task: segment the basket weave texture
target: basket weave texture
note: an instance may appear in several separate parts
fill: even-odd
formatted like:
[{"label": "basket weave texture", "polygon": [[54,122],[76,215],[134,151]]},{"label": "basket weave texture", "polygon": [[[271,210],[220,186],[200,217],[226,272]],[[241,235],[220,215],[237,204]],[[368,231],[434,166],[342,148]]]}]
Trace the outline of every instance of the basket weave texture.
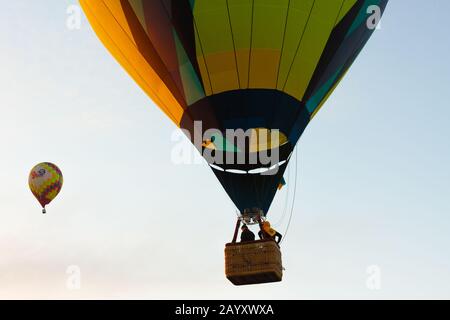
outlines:
[{"label": "basket weave texture", "polygon": [[281,251],[275,241],[269,240],[258,241],[243,243],[230,243],[225,246],[225,270],[226,276],[234,285],[242,285],[264,283],[282,281],[282,266]]}]

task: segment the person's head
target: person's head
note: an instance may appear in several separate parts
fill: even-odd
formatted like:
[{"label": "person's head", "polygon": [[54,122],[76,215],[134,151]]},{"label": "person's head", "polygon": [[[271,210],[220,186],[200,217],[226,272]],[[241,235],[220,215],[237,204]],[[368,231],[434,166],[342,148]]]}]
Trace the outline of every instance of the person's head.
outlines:
[{"label": "person's head", "polygon": [[244,224],[241,228],[242,231],[244,231],[248,230],[248,226]]}]

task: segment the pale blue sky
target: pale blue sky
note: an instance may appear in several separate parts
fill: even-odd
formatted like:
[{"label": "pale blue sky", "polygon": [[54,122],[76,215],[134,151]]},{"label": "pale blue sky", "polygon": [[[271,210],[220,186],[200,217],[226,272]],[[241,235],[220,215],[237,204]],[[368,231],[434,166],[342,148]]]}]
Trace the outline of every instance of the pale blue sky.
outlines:
[{"label": "pale blue sky", "polygon": [[[285,271],[283,283],[235,288],[224,277],[223,247],[232,236],[235,219],[234,206],[206,165],[174,165],[171,161],[173,125],[134,83],[102,46],[84,19],[80,30],[71,31],[66,28],[66,9],[73,1],[23,1],[3,1],[0,13],[0,145],[2,149],[0,160],[0,298],[213,298],[389,298],[450,298],[450,154],[449,141],[450,27],[447,22],[450,5],[448,1],[391,0],[381,25],[335,93],[307,129],[298,146],[298,185],[292,223],[282,248]],[[41,161],[50,161],[60,165],[66,180],[62,193],[48,208],[48,214],[44,217],[27,186],[27,175],[32,166]],[[81,267],[82,290],[72,291],[66,288],[66,270],[71,264]],[[366,267],[377,264],[381,269],[381,290],[368,290]],[[277,196],[271,214],[275,223],[282,213],[288,187]],[[286,217],[278,227],[285,233]]]}]

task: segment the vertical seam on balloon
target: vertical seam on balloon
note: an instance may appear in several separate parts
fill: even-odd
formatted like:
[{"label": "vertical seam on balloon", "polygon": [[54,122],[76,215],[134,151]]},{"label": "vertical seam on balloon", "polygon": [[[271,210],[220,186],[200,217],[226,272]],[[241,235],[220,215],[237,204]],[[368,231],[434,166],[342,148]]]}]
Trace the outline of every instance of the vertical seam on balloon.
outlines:
[{"label": "vertical seam on balloon", "polygon": [[[187,109],[188,103],[183,80],[181,78],[182,90],[184,91],[179,93],[183,96],[184,96],[186,104],[186,108],[185,111]],[[160,4],[161,4],[167,17],[170,22],[171,20],[171,18],[167,9],[163,1],[161,0],[160,0]],[[177,87],[179,91],[180,89],[177,85],[170,72],[168,72],[168,73],[172,79],[172,80],[175,84],[175,87]],[[177,60],[179,59],[177,49],[175,49],[175,55],[177,56]],[[169,70],[168,69],[163,60],[161,58],[162,63],[165,65],[167,70]],[[176,32],[172,26],[172,32],[174,31]],[[179,68],[179,61],[177,61],[178,66]],[[177,37],[179,37],[178,34],[177,32]],[[150,42],[152,41],[149,38]],[[173,33],[172,36],[173,38]],[[156,52],[156,47],[155,50]]]},{"label": "vertical seam on balloon", "polygon": [[240,79],[238,66],[237,57],[236,47],[234,37],[233,30],[232,26],[228,0],[226,0],[227,9],[229,22],[231,34],[231,36],[233,44],[234,53],[236,69],[236,72],[238,80],[239,88],[241,88],[241,84]]},{"label": "vertical seam on balloon", "polygon": [[[130,62],[128,58],[124,55],[122,51],[116,43],[111,37],[109,33],[105,30],[104,26],[100,22],[87,3],[86,3],[88,10],[90,10],[91,15],[97,20],[98,24],[103,30],[110,40],[115,46],[120,53],[121,53],[123,57],[129,64],[139,77],[147,86],[151,91],[158,99],[161,104],[165,109],[162,110],[166,112],[171,116],[171,117],[174,122],[177,123],[177,119],[172,113],[168,107],[162,100],[159,96],[152,88],[136,69]],[[108,10],[110,12],[106,5],[105,4],[103,0],[102,2],[104,5]],[[113,15],[112,15],[115,20],[117,21]]]},{"label": "vertical seam on balloon", "polygon": [[[356,58],[361,52],[363,48],[360,43],[364,41],[364,34],[365,36],[364,32],[360,37],[356,43],[360,44],[354,47],[359,48],[361,49],[356,49],[353,54],[349,56],[342,66],[342,69],[340,74],[337,78],[335,82],[333,84],[331,88],[327,93],[322,99],[314,110],[310,114],[310,120],[319,112],[322,107],[324,103],[324,99],[330,91],[332,91],[336,89],[338,84],[343,80],[344,76],[349,70],[351,66],[350,60],[351,61],[356,59]],[[363,10],[364,6],[360,9]],[[368,37],[367,42],[369,39]]]},{"label": "vertical seam on balloon", "polygon": [[283,91],[284,91],[288,81],[290,73],[292,69],[293,65],[295,61],[300,47],[304,36],[306,32],[310,19],[312,15],[312,12],[315,6],[316,2],[316,0],[314,0],[313,4],[311,7],[308,18],[305,25],[304,29],[301,36],[293,58],[288,71],[282,90]]},{"label": "vertical seam on balloon", "polygon": [[[318,63],[315,69],[305,92],[301,100],[306,100],[311,98],[316,92],[317,94],[318,87],[332,62],[341,48],[342,48],[343,42],[340,38],[340,33],[335,34],[339,30],[337,26],[341,24],[345,25],[344,21],[346,21],[347,17],[356,5],[351,6],[351,8],[339,19],[341,15],[345,3],[350,0],[345,0],[342,4],[333,27],[324,49],[321,55]],[[343,29],[342,34],[345,33]],[[324,59],[325,56],[328,59]]]},{"label": "vertical seam on balloon", "polygon": [[248,73],[247,84],[247,88],[250,88],[250,77],[251,63],[251,59],[253,40],[253,28],[254,14],[254,10],[255,0],[253,0],[252,3],[252,12],[251,21],[250,40],[249,52],[248,67]]},{"label": "vertical seam on balloon", "polygon": [[[147,38],[151,44],[157,54],[158,55],[161,62],[165,68],[166,69],[166,73],[173,83],[174,84],[174,88],[176,88],[181,97],[184,97],[186,108],[187,110],[187,99],[186,95],[184,91],[184,83],[181,81],[183,88],[179,88],[168,67],[161,57],[160,53],[158,51],[148,36],[148,34],[146,31],[147,37]],[[132,40],[128,35],[114,15],[111,11],[109,7],[105,4],[105,6],[111,14],[114,19],[130,40]],[[136,49],[140,52],[137,46],[136,45]],[[165,81],[160,78],[163,83]],[[172,93],[171,93],[177,101],[178,101]],[[103,0],[103,4],[104,3],[106,2]],[[148,60],[144,58],[146,61]],[[158,72],[154,72],[157,73],[158,75]],[[184,107],[183,110],[185,110]],[[165,9],[164,5],[163,6]]]},{"label": "vertical seam on balloon", "polygon": [[[333,36],[333,32],[335,29],[338,23],[338,20],[342,11],[344,4],[347,0],[342,0],[342,2],[339,10],[336,17],[335,22],[334,22],[332,31],[326,43],[325,49],[328,44],[329,43],[334,41]],[[323,64],[320,64],[322,58],[325,52],[323,51],[319,60],[319,62],[316,66],[314,70],[312,78],[310,80],[310,85],[312,80],[314,80],[314,76],[319,69],[322,65],[326,65],[328,67],[331,63],[331,61],[327,61]],[[305,98],[306,93],[302,96],[302,100],[306,99]],[[342,45],[341,43],[338,48]]]},{"label": "vertical seam on balloon", "polygon": [[286,15],[285,26],[284,28],[282,44],[280,53],[280,57],[278,66],[276,82],[275,89],[279,88],[278,87],[279,76],[281,65],[283,54],[285,42],[285,40],[287,28],[289,14],[291,2],[291,0],[289,0]]},{"label": "vertical seam on balloon", "polygon": [[343,0],[342,4],[341,5],[340,9],[335,20],[335,22],[333,28],[334,29],[338,23],[338,20],[342,11],[344,4],[347,0]]},{"label": "vertical seam on balloon", "polygon": [[[172,21],[171,17],[167,8],[163,0],[160,0],[160,2],[162,6],[163,7],[167,17],[168,17],[169,21]],[[203,91],[206,97],[206,91],[204,87],[203,88],[202,87]],[[179,37],[177,30],[176,31],[173,27],[173,30],[171,30],[176,32],[178,37]],[[197,75],[199,78],[200,81],[201,79],[201,74]],[[209,79],[209,72],[208,74],[208,79],[210,83],[210,87],[211,85],[211,83]],[[205,67],[206,65],[206,60],[207,59],[203,58],[205,62]],[[186,101],[186,108],[187,106],[188,108],[187,98]],[[194,16],[192,12],[193,22],[194,20]],[[184,84],[182,80],[183,88],[184,90]],[[186,109],[185,111],[187,111],[187,108]],[[194,28],[195,30],[195,25]],[[202,52],[203,54],[203,49]],[[199,39],[200,41],[200,38]],[[184,50],[184,47],[183,48]],[[198,64],[198,61],[197,62]],[[192,66],[192,63],[191,64]],[[195,71],[195,68],[194,69]],[[192,119],[192,116],[191,117]]]},{"label": "vertical seam on balloon", "polygon": [[194,29],[197,35],[199,41],[200,47],[200,51],[201,49],[203,59],[205,64],[206,71],[208,78],[209,83],[211,91],[211,95],[215,94],[214,93],[212,85],[212,83],[206,57],[204,53],[203,46],[200,35],[199,29],[197,26],[196,20],[195,17],[194,12],[192,12],[193,21],[194,25]]},{"label": "vertical seam on balloon", "polygon": [[[283,38],[282,45],[280,53],[280,57],[278,66],[276,82],[274,90],[278,90],[278,85],[282,60],[283,56],[284,49],[285,43],[285,39],[287,31],[288,19],[290,10],[291,0],[289,0],[286,15],[285,26],[283,34]],[[282,96],[280,95],[275,99],[279,102],[276,103],[278,104],[281,102]],[[276,109],[274,108],[271,119],[274,119],[274,115],[276,111]],[[270,122],[272,128],[272,121],[271,123]]]}]

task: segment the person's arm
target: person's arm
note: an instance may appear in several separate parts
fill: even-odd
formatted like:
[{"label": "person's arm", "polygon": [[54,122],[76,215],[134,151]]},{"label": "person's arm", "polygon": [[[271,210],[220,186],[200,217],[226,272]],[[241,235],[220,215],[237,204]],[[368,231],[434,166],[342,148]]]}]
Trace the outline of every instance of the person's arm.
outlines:
[{"label": "person's arm", "polygon": [[282,236],[279,232],[276,232],[275,237],[278,237],[277,243],[279,244],[281,242]]},{"label": "person's arm", "polygon": [[259,230],[258,234],[261,240],[266,239],[271,237],[266,233],[266,232],[263,227],[263,223],[261,219],[262,218],[258,218],[258,223],[260,228],[260,232]]}]

